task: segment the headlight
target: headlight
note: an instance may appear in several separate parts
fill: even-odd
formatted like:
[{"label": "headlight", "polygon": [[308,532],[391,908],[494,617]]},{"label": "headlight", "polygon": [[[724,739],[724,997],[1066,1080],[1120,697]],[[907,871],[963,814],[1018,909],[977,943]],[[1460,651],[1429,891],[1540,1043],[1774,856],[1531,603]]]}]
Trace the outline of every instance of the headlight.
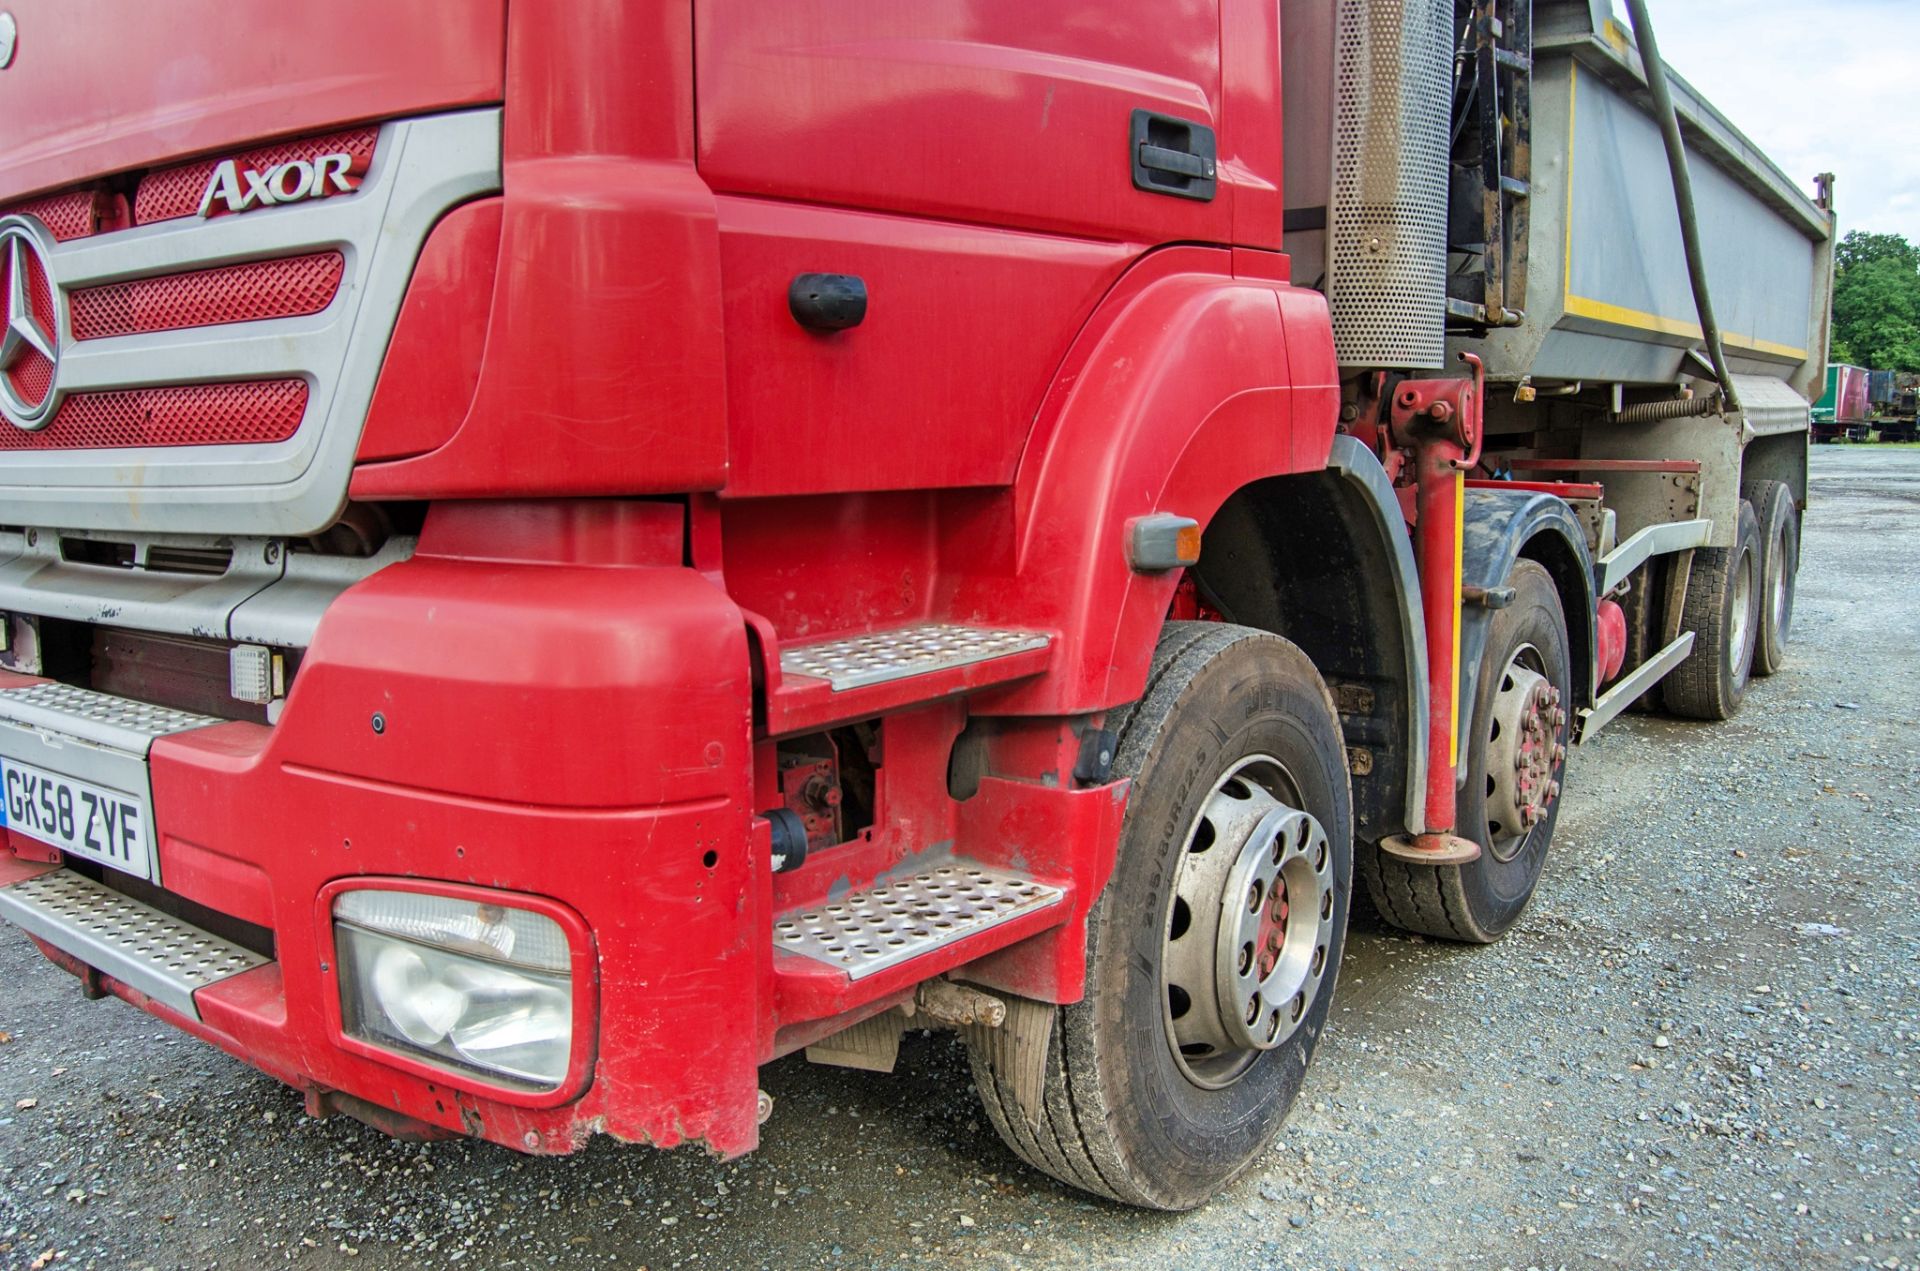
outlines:
[{"label": "headlight", "polygon": [[354,890],[337,895],[332,906],[344,1031],[368,1043],[407,1051],[539,1089],[556,1089],[566,1076],[572,1045],[572,992],[570,948],[561,926],[544,914],[495,904],[413,892]]}]

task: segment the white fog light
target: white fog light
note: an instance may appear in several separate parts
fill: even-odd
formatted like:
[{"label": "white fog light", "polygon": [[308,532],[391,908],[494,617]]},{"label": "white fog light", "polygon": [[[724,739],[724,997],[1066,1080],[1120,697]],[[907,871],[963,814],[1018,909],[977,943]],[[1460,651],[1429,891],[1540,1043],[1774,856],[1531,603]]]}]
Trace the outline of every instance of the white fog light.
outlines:
[{"label": "white fog light", "polygon": [[360,890],[342,893],[333,903],[344,1031],[373,1044],[420,1053],[445,1062],[544,1089],[556,1088],[565,1078],[572,1047],[572,990],[569,946],[562,928],[547,915],[505,906],[420,893]]}]

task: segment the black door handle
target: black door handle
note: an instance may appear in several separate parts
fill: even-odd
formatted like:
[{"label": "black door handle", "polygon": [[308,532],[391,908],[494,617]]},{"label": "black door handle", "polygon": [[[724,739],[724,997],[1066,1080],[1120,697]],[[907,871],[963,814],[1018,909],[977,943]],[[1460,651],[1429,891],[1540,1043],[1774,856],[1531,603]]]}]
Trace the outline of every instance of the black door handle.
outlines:
[{"label": "black door handle", "polygon": [[1140,190],[1211,202],[1217,192],[1217,159],[1215,131],[1210,126],[1142,109],[1132,112],[1129,140],[1134,186]]}]

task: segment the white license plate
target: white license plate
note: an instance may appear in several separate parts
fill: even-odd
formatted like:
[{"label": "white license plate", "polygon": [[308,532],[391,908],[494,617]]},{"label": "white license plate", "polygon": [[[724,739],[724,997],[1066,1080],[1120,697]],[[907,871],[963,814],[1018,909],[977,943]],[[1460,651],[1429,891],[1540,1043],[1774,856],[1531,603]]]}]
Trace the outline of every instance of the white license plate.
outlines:
[{"label": "white license plate", "polygon": [[109,789],[0,756],[0,825],[57,847],[61,850],[150,880],[153,874],[149,808],[144,797]]}]

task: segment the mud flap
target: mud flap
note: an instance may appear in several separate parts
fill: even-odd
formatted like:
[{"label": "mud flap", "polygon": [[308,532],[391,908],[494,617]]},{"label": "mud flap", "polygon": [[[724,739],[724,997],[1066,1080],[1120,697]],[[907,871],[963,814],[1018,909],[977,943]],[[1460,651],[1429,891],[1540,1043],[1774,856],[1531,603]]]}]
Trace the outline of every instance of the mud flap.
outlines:
[{"label": "mud flap", "polygon": [[1007,1008],[1004,1022],[997,1027],[978,1023],[962,1027],[961,1032],[974,1057],[1011,1090],[1027,1124],[1037,1129],[1042,1118],[1047,1060],[1058,1010],[1053,1004],[1008,994],[1002,995]]}]

